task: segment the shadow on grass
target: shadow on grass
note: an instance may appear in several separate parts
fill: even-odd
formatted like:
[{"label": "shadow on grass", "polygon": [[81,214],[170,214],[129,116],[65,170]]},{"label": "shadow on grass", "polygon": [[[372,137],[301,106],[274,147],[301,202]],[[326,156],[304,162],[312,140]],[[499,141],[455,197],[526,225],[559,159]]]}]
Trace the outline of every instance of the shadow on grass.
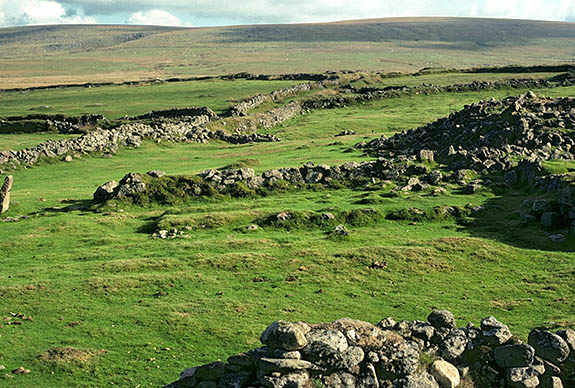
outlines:
[{"label": "shadow on grass", "polygon": [[30,213],[30,216],[39,216],[51,213],[67,213],[75,211],[85,212],[86,214],[95,212],[99,206],[95,206],[92,200],[65,200],[60,203],[67,206],[49,207],[45,208],[39,211],[34,212]]},{"label": "shadow on grass", "polygon": [[[498,241],[518,248],[560,252],[575,252],[575,236],[569,233],[569,225],[562,225],[559,229],[547,230],[538,222],[527,222],[521,219],[523,200],[545,198],[550,195],[539,191],[516,191],[510,190],[494,198],[488,200],[483,204],[484,210],[477,214],[472,221],[462,226],[467,232],[476,237]],[[554,242],[548,237],[555,234],[562,234],[566,237],[564,242]]]}]

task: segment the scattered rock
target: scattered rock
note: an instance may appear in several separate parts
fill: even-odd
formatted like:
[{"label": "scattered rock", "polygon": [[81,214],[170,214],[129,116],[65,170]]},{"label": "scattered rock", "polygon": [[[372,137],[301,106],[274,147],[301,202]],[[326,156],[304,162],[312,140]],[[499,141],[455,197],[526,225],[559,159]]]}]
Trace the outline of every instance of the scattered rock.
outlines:
[{"label": "scattered rock", "polygon": [[334,230],[333,233],[335,236],[345,237],[349,236],[350,233],[344,225],[340,224],[341,225],[337,225]]}]

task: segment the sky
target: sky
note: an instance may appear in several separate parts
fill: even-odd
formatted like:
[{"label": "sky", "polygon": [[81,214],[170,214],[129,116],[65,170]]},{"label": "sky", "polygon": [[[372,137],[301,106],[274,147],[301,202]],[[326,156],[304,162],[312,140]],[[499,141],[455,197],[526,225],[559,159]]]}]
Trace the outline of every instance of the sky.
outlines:
[{"label": "sky", "polygon": [[487,17],[565,21],[575,21],[575,0],[374,0],[0,0],[0,27],[51,24],[129,24],[195,27],[246,24],[276,23],[319,22],[369,18],[416,16],[448,16]]}]

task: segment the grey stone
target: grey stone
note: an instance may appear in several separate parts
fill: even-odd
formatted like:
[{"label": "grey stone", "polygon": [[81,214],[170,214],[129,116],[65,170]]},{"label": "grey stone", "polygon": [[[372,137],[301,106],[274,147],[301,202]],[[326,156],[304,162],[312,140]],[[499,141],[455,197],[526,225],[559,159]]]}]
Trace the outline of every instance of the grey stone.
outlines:
[{"label": "grey stone", "polygon": [[393,384],[393,388],[439,388],[438,384],[433,377],[433,376],[425,372],[421,374],[410,375],[404,378],[396,380]]},{"label": "grey stone", "polygon": [[159,170],[152,170],[145,173],[148,175],[155,178],[159,178],[164,176],[167,174],[163,171]]},{"label": "grey stone", "polygon": [[458,370],[455,366],[448,362],[440,360],[436,360],[432,365],[430,369],[431,374],[435,379],[441,388],[456,388],[460,383],[460,375]]},{"label": "grey stone", "polygon": [[311,362],[303,360],[291,359],[281,359],[261,358],[259,361],[259,371],[264,374],[267,375],[273,372],[288,373],[293,371],[302,370],[312,369],[313,365]]},{"label": "grey stone", "polygon": [[118,187],[118,183],[116,181],[112,180],[98,187],[93,196],[93,200],[96,202],[103,202],[110,198],[113,194],[115,189]]},{"label": "grey stone", "polygon": [[341,224],[336,226],[333,232],[334,235],[338,236],[345,237],[349,236],[350,233],[344,225]]},{"label": "grey stone", "polygon": [[532,330],[528,337],[528,343],[535,349],[536,355],[553,363],[558,364],[567,359],[570,351],[569,346],[560,336],[544,330]]},{"label": "grey stone", "polygon": [[465,352],[468,341],[466,334],[463,330],[459,329],[455,329],[439,344],[439,352],[441,356],[445,359],[449,361],[455,361]]},{"label": "grey stone", "polygon": [[324,329],[310,331],[306,336],[308,344],[302,351],[311,361],[324,360],[335,356],[337,359],[348,347],[348,343],[344,335],[340,331]]},{"label": "grey stone", "polygon": [[498,346],[503,344],[507,342],[512,336],[508,326],[500,322],[494,317],[490,316],[481,320],[481,336],[489,345],[494,346]]},{"label": "grey stone", "polygon": [[420,150],[418,156],[419,160],[423,162],[434,162],[434,151],[428,150]]},{"label": "grey stone", "polygon": [[10,206],[11,196],[11,191],[13,183],[13,176],[7,176],[5,179],[3,184],[0,190],[0,214],[8,211]]},{"label": "grey stone", "polygon": [[308,371],[299,371],[279,376],[280,377],[265,376],[261,377],[260,381],[263,386],[269,388],[310,388],[310,377]]},{"label": "grey stone", "polygon": [[539,199],[533,201],[532,212],[534,215],[539,216],[546,212],[550,212],[552,209],[551,205],[548,200]]},{"label": "grey stone", "polygon": [[451,329],[456,327],[456,322],[454,317],[452,313],[446,310],[433,310],[427,318],[428,322],[436,328],[446,328]]},{"label": "grey stone", "polygon": [[560,377],[556,376],[543,376],[541,379],[540,388],[564,388],[564,386]]},{"label": "grey stone", "polygon": [[262,334],[260,338],[262,343],[273,348],[278,348],[290,351],[303,349],[308,343],[306,336],[310,329],[309,326],[303,323],[291,323],[279,320],[271,324]]},{"label": "grey stone", "polygon": [[561,223],[561,217],[559,213],[555,212],[544,212],[541,216],[541,218],[540,222],[543,227],[548,229],[552,229],[560,227]]},{"label": "grey stone", "polygon": [[535,371],[533,367],[526,367],[522,368],[511,368],[507,369],[507,375],[506,375],[509,386],[516,388],[534,388],[538,386],[540,382],[538,376],[539,374]]},{"label": "grey stone", "polygon": [[506,345],[498,347],[494,349],[494,357],[497,364],[501,368],[524,367],[528,367],[533,363],[535,355],[535,349],[531,346],[527,344],[515,344],[511,345]]},{"label": "grey stone", "polygon": [[570,349],[570,352],[575,352],[575,330],[567,329],[563,330],[560,330],[555,333],[564,340],[568,345]]},{"label": "grey stone", "polygon": [[413,325],[412,330],[412,334],[413,336],[421,339],[427,341],[431,341],[435,333],[435,328],[431,325],[427,323],[423,322],[418,322]]}]

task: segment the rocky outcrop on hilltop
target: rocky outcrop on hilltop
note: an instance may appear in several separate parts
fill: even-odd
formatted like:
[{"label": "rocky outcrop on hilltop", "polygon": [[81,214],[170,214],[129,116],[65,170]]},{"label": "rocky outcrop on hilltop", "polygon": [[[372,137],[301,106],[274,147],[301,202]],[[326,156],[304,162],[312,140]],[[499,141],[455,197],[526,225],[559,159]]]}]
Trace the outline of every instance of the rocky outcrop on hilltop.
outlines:
[{"label": "rocky outcrop on hilltop", "polygon": [[391,158],[400,156],[415,159],[425,150],[433,151],[437,159],[449,165],[452,169],[469,168],[481,171],[486,170],[505,170],[511,167],[511,157],[518,157],[535,161],[558,160],[573,160],[575,156],[575,117],[575,98],[559,98],[555,99],[540,97],[531,92],[519,97],[511,97],[501,100],[484,101],[466,106],[460,111],[422,127],[402,132],[388,138],[384,136],[358,146],[370,154]]},{"label": "rocky outcrop on hilltop", "polygon": [[180,379],[164,388],[229,388],[233,387],[300,388],[324,387],[331,388],[392,388],[519,387],[524,388],[547,387],[561,388],[575,385],[575,330],[560,330],[554,333],[546,330],[532,330],[526,342],[513,335],[509,327],[492,316],[482,319],[479,327],[471,323],[459,328],[453,313],[435,310],[427,317],[427,321],[396,321],[392,318],[385,318],[376,325],[346,318],[330,323],[315,324],[277,321],[268,326],[261,335],[260,340],[263,346],[228,358],[224,363],[220,361],[184,370]]}]

